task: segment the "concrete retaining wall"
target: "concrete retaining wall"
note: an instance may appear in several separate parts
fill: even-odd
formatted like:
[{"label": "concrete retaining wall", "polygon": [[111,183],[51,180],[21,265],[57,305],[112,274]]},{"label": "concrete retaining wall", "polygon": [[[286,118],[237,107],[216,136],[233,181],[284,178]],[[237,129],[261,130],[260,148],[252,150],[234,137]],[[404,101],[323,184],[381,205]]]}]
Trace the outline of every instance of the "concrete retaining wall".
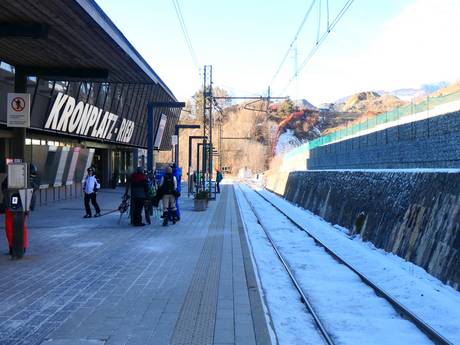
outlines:
[{"label": "concrete retaining wall", "polygon": [[434,117],[390,128],[362,136],[323,146],[318,147],[310,151],[310,157],[307,161],[307,170],[334,169],[399,168],[445,168],[460,167],[460,111],[448,114]]},{"label": "concrete retaining wall", "polygon": [[285,191],[286,184],[289,176],[289,172],[268,171],[265,177],[265,187],[270,190],[280,195],[283,195]]},{"label": "concrete retaining wall", "polygon": [[317,214],[333,224],[338,224],[360,234],[364,241],[370,241],[377,247],[393,253],[424,268],[432,275],[460,290],[460,173],[434,172],[406,172],[402,171],[384,172],[358,171],[308,171],[290,173],[284,194],[285,198]]}]

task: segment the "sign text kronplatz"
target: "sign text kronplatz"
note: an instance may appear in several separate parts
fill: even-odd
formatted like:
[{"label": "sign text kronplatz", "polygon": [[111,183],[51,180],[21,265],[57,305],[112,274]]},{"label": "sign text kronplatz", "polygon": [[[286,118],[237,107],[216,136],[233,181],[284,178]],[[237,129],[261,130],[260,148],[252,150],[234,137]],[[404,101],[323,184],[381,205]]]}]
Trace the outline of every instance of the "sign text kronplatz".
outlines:
[{"label": "sign text kronplatz", "polygon": [[44,128],[69,133],[125,143],[129,143],[132,137],[134,130],[134,122],[123,118],[122,121],[117,121],[119,116],[99,108],[81,101],[77,103],[74,97],[61,93],[58,93],[45,124]]}]

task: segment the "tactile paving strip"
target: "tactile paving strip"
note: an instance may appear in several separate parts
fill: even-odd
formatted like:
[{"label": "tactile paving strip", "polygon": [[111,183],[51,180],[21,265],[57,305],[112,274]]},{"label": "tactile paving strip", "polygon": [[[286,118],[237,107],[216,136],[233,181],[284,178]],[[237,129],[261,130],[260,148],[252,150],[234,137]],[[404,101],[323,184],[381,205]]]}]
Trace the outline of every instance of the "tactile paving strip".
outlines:
[{"label": "tactile paving strip", "polygon": [[209,230],[204,246],[196,267],[188,293],[179,318],[176,324],[175,330],[170,345],[205,345],[213,343],[213,337],[217,304],[223,240],[222,234],[225,224],[225,220],[228,198],[228,193],[225,193],[220,200],[212,221]]}]

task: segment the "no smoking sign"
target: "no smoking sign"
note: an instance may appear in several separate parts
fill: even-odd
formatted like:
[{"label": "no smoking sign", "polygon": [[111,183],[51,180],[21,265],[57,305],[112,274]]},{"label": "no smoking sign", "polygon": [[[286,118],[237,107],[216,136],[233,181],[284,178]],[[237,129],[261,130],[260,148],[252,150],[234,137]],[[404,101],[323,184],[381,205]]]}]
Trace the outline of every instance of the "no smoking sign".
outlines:
[{"label": "no smoking sign", "polygon": [[24,93],[8,93],[7,106],[7,127],[30,127],[30,94]]},{"label": "no smoking sign", "polygon": [[11,108],[16,112],[22,112],[25,108],[25,102],[24,98],[20,97],[16,97],[12,100],[11,104]]}]

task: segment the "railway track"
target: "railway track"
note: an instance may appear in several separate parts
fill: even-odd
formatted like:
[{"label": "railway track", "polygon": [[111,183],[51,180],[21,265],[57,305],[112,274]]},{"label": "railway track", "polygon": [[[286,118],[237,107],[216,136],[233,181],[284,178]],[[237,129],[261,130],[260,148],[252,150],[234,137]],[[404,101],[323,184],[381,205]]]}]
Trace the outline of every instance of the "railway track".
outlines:
[{"label": "railway track", "polygon": [[[364,274],[357,269],[324,243],[300,224],[290,217],[285,212],[259,192],[253,189],[249,186],[253,192],[270,205],[279,213],[286,218],[298,229],[306,233],[317,245],[321,247],[338,262],[345,266],[359,277],[361,281],[374,290],[377,296],[384,298],[402,317],[412,323],[432,341],[435,345],[454,345],[449,340],[444,337],[393,297]],[[281,252],[270,234],[269,230],[264,226],[259,213],[249,199],[246,192],[239,186],[241,192],[269,241],[299,294],[302,302],[313,319],[319,332],[327,345],[334,344],[331,336],[321,320],[321,319],[299,283],[288,262]]]}]

